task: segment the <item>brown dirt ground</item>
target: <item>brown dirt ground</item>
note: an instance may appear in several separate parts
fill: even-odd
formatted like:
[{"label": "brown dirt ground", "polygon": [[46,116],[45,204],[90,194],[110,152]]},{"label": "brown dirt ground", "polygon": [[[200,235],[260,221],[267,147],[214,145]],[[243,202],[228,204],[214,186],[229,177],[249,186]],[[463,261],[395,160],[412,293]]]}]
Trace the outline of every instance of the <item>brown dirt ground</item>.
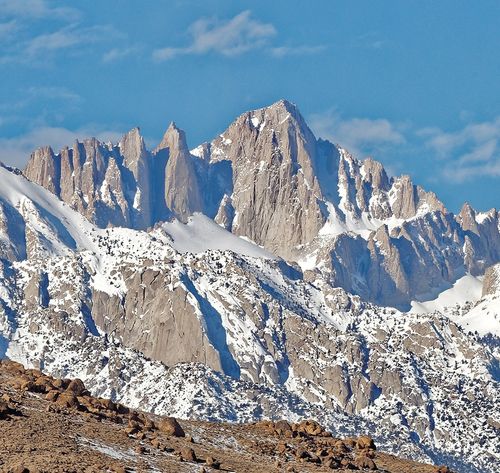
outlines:
[{"label": "brown dirt ground", "polygon": [[[127,424],[120,419],[74,409],[54,408],[54,403],[45,399],[45,394],[17,388],[12,380],[15,375],[5,370],[5,363],[0,361],[0,403],[8,404],[9,414],[0,417],[0,471],[16,473],[93,472],[211,472],[218,471],[207,466],[205,460],[209,455],[220,462],[220,471],[244,473],[315,472],[340,471],[298,459],[294,452],[302,447],[311,453],[339,441],[327,436],[286,437],[276,434],[271,423],[243,424],[215,423],[180,420],[187,437],[168,436],[157,429],[145,429],[133,434],[126,434]],[[394,473],[437,473],[437,467],[408,461],[372,449],[370,453],[379,470]],[[194,462],[184,461],[179,453],[192,447],[198,460]],[[278,453],[279,444],[288,446],[285,453]],[[354,456],[359,454],[353,449],[348,455]],[[150,416],[157,423],[161,418]]]}]

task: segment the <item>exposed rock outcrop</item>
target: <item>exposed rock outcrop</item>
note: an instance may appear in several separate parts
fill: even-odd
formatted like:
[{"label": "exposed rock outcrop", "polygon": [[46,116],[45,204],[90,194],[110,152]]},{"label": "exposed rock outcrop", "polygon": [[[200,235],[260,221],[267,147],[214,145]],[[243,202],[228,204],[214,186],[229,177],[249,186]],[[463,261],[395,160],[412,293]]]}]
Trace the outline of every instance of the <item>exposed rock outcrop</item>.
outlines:
[{"label": "exposed rock outcrop", "polygon": [[347,150],[314,136],[295,105],[283,99],[271,106],[241,114],[219,137],[189,152],[184,132],[172,122],[153,154],[147,151],[138,129],[131,130],[117,146],[104,145],[92,138],[56,154],[49,148],[41,148],[33,154],[24,172],[28,177],[48,189],[99,226],[121,226],[144,229],[175,217],[185,223],[194,212],[202,212],[236,235],[246,237],[287,260],[300,262],[304,270],[319,266],[332,283],[375,303],[408,309],[411,301],[436,297],[436,289],[452,284],[464,273],[482,275],[486,268],[500,261],[499,215],[495,210],[479,215],[467,203],[456,217],[447,210],[433,192],[428,192],[413,183],[409,176],[389,177],[381,163],[369,158],[362,161],[354,158]]},{"label": "exposed rock outcrop", "polygon": [[486,272],[484,277],[483,284],[482,296],[493,295],[500,293],[500,264],[489,267]]},{"label": "exposed rock outcrop", "polygon": [[171,123],[166,132],[161,142],[155,151],[155,159],[162,165],[165,161],[166,165],[164,172],[164,188],[163,190],[166,208],[170,210],[174,216],[183,222],[187,222],[189,216],[195,212],[199,212],[203,211],[203,205],[200,188],[192,157],[187,146],[185,135],[184,131],[180,130],[174,123]]},{"label": "exposed rock outcrop", "polygon": [[234,215],[229,223],[226,212],[222,210],[227,204],[222,202],[218,221],[238,235],[245,236],[283,257],[289,257],[295,247],[312,241],[324,223],[325,217],[321,208],[322,193],[315,168],[318,153],[316,139],[295,106],[286,101],[280,101],[272,106],[243,114],[218,138],[210,144],[211,162],[230,161],[232,166],[232,187],[231,204]]},{"label": "exposed rock outcrop", "polygon": [[[0,364],[0,442],[2,446],[1,469],[7,472],[25,472],[49,471],[59,473],[70,471],[106,471],[121,473],[129,470],[190,472],[195,471],[224,471],[266,473],[282,473],[285,465],[288,470],[307,472],[341,470],[357,467],[367,470],[381,469],[389,473],[403,473],[409,471],[424,473],[451,472],[448,468],[414,462],[385,453],[376,448],[372,439],[366,436],[346,437],[335,437],[316,422],[311,420],[290,424],[286,421],[236,424],[183,420],[144,413],[106,398],[91,396],[80,381],[56,378],[4,359]],[[274,426],[287,424],[286,436]],[[71,387],[76,385],[80,387],[78,396]]]},{"label": "exposed rock outcrop", "polygon": [[102,291],[94,291],[92,295],[92,315],[98,327],[107,333],[113,333],[120,337],[125,345],[138,350],[149,357],[163,362],[167,365],[174,365],[180,362],[200,362],[216,370],[223,370],[220,355],[214,348],[203,329],[195,306],[189,300],[190,294],[176,277],[168,272],[144,268],[139,271],[131,268],[124,271],[125,295],[111,295]]}]

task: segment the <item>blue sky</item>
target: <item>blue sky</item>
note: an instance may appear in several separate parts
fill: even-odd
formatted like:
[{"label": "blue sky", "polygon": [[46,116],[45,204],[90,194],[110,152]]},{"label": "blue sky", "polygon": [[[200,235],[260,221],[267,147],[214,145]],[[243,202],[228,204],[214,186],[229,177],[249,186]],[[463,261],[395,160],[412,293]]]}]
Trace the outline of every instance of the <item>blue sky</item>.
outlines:
[{"label": "blue sky", "polygon": [[359,158],[370,155],[384,163],[391,174],[409,173],[416,183],[435,191],[453,212],[466,200],[482,211],[500,205],[500,1],[436,0],[335,1],[255,0],[251,2],[230,0],[140,1],[59,2],[48,0],[0,0],[0,160],[21,167],[32,149],[45,143],[58,147],[89,135],[114,140],[133,126],[140,126],[150,148],[154,146],[172,119],[186,131],[191,148],[219,134],[239,113],[286,98],[296,103],[317,136],[326,137],[348,148]]}]

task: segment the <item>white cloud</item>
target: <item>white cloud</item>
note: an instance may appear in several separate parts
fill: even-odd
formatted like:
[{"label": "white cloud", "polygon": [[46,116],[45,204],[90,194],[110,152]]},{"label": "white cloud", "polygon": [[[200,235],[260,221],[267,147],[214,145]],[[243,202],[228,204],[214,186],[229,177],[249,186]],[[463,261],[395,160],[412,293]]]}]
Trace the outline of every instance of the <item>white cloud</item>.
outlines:
[{"label": "white cloud", "polygon": [[459,160],[460,164],[464,164],[481,163],[489,162],[494,156],[497,149],[498,144],[498,140],[492,139],[473,147],[471,150],[460,156]]},{"label": "white cloud", "polygon": [[443,176],[456,182],[463,182],[481,176],[500,176],[500,116],[495,119],[479,123],[472,123],[455,132],[445,132],[438,128],[428,128],[420,130],[416,133],[423,138],[425,146],[433,152],[439,160],[443,162],[441,171]]},{"label": "white cloud", "polygon": [[22,135],[10,138],[0,138],[0,161],[12,166],[23,168],[26,163],[32,151],[41,146],[50,145],[56,152],[65,146],[71,146],[77,139],[81,140],[88,137],[94,136],[101,141],[105,142],[108,141],[116,142],[120,140],[124,133],[110,130],[106,131],[96,132],[96,127],[92,126],[81,128],[77,130],[70,130],[66,128],[60,127],[41,126],[30,131]]},{"label": "white cloud", "polygon": [[270,48],[269,50],[272,56],[277,57],[304,55],[316,54],[321,52],[325,50],[326,46],[322,45],[310,46],[304,45],[299,46],[279,46]]},{"label": "white cloud", "polygon": [[98,42],[115,32],[112,28],[105,26],[80,27],[76,25],[70,25],[56,31],[34,37],[27,44],[24,51],[27,55],[32,57],[45,52],[55,51]]},{"label": "white cloud", "polygon": [[107,63],[111,63],[136,54],[139,52],[140,48],[136,46],[120,48],[114,48],[110,50],[103,54],[102,58],[102,62]]},{"label": "white cloud", "polygon": [[73,102],[77,102],[81,101],[81,97],[74,92],[64,87],[46,86],[32,86],[27,89],[26,92],[28,99],[38,99],[42,98],[44,99],[68,101]]},{"label": "white cloud", "polygon": [[153,59],[159,62],[168,60],[180,55],[193,54],[202,54],[214,52],[227,56],[236,56],[265,45],[271,37],[277,33],[272,24],[261,22],[251,17],[251,13],[248,9],[228,20],[220,20],[216,18],[202,18],[193,23],[188,30],[191,37],[190,45],[183,47],[169,47],[153,50]]},{"label": "white cloud", "polygon": [[314,114],[309,117],[309,123],[311,128],[318,137],[324,138],[339,144],[348,150],[359,158],[378,149],[386,145],[399,145],[405,143],[406,140],[399,128],[388,120],[383,118],[376,119],[360,118],[354,118],[344,119],[339,114],[332,110],[325,113]]},{"label": "white cloud", "polygon": [[[309,117],[310,126],[317,136],[328,139],[343,146],[359,159],[369,154],[375,154],[375,158],[384,156],[384,151],[389,151],[389,155],[395,156],[394,149],[402,156],[409,154],[418,158],[421,162],[420,166],[427,166],[431,173],[436,179],[443,178],[451,182],[460,183],[483,177],[500,177],[500,116],[490,121],[466,124],[462,129],[451,132],[435,127],[420,128],[416,130],[400,124],[395,124],[386,119],[344,118],[333,109],[325,113],[314,114]],[[400,161],[392,160],[392,165],[400,169]]]},{"label": "white cloud", "polygon": [[49,51],[68,48],[80,44],[82,40],[82,36],[72,27],[67,27],[57,31],[37,36],[32,39],[28,42],[24,51],[29,56],[35,56],[45,51]]},{"label": "white cloud", "polygon": [[11,17],[36,19],[51,18],[63,18],[67,20],[74,20],[79,18],[80,14],[79,10],[69,7],[51,6],[52,2],[45,0],[0,0],[0,17]]},{"label": "white cloud", "polygon": [[119,36],[119,33],[113,28],[109,26],[99,25],[88,27],[82,27],[77,24],[71,24],[56,30],[34,36],[24,40],[20,39],[11,42],[10,48],[6,48],[4,55],[0,57],[0,63],[11,63],[16,62],[21,63],[25,62],[30,63],[44,63],[51,58],[56,53],[60,51],[73,50]]},{"label": "white cloud", "polygon": [[445,132],[438,128],[426,128],[419,131],[420,135],[428,137],[427,141],[427,145],[439,154],[444,155],[451,152],[457,148],[469,143],[473,143],[480,144],[492,139],[498,139],[500,136],[500,116],[494,120],[489,122],[467,124],[463,129],[455,132]]}]

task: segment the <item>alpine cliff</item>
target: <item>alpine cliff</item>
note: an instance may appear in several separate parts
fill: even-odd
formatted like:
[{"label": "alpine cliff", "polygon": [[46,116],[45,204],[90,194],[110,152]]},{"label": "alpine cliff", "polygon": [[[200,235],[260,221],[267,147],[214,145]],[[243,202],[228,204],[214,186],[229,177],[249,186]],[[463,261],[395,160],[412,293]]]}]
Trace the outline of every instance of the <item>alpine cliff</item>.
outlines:
[{"label": "alpine cliff", "polygon": [[251,421],[264,418],[317,419],[333,432],[348,436],[370,431],[379,446],[415,459],[447,464],[458,472],[497,472],[499,461],[500,318],[499,295],[500,223],[497,210],[479,213],[466,204],[457,216],[447,210],[434,194],[414,185],[408,176],[391,178],[376,160],[359,161],[341,147],[315,137],[294,105],[282,100],[272,106],[240,115],[220,136],[189,151],[185,133],[172,123],[158,146],[149,152],[138,129],[130,130],[117,145],[88,139],[57,152],[44,146],[33,153],[23,173],[0,165],[0,354],[56,377],[80,377],[92,394],[159,414],[208,420]]},{"label": "alpine cliff", "polygon": [[27,178],[52,192],[99,227],[123,226],[135,229],[146,229],[173,217],[185,223],[195,212],[201,212],[236,235],[245,237],[280,257],[297,262],[303,270],[316,270],[333,284],[376,304],[408,309],[412,300],[432,298],[466,274],[482,275],[487,268],[500,260],[499,213],[495,210],[479,215],[466,203],[458,215],[448,212],[435,194],[413,184],[409,176],[389,177],[380,163],[371,159],[359,161],[342,148],[314,136],[295,105],[283,100],[271,106],[241,115],[216,139],[189,152],[184,132],[171,123],[161,142],[153,152],[147,151],[138,129],[130,130],[118,145],[103,144],[92,138],[56,153],[46,146],[33,153],[24,172]]}]

